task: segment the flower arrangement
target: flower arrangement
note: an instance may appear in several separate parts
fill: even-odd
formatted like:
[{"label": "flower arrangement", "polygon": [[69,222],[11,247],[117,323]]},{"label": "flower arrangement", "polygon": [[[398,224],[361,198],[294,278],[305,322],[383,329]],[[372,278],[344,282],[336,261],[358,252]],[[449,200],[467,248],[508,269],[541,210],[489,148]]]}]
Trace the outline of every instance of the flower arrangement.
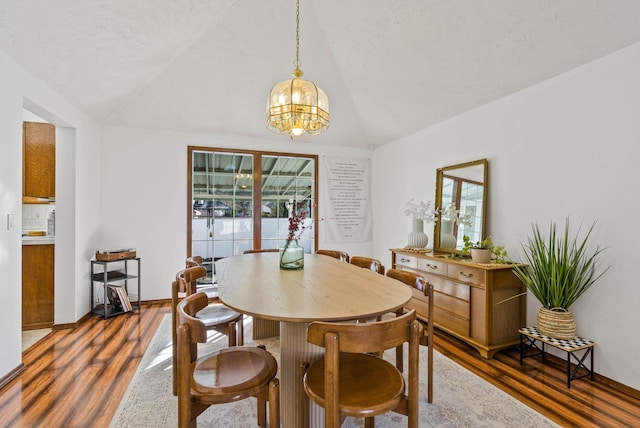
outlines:
[{"label": "flower arrangement", "polygon": [[[298,202],[294,199],[290,199],[287,205],[289,212],[289,223],[287,239],[289,241],[299,239],[304,231],[304,230],[309,229],[313,226],[313,222],[309,222],[305,225],[305,221],[307,214],[306,206],[304,201]],[[315,203],[310,206],[315,207]]]},{"label": "flower arrangement", "polygon": [[404,212],[407,216],[414,220],[420,220],[428,222],[437,222],[438,210],[432,207],[432,201],[424,202],[425,201],[416,202],[412,199],[407,202]]},{"label": "flower arrangement", "polygon": [[455,224],[463,225],[469,227],[472,225],[471,218],[471,214],[460,215],[460,210],[456,208],[455,204],[452,202],[446,209],[443,213],[442,218],[443,221],[450,221]]}]

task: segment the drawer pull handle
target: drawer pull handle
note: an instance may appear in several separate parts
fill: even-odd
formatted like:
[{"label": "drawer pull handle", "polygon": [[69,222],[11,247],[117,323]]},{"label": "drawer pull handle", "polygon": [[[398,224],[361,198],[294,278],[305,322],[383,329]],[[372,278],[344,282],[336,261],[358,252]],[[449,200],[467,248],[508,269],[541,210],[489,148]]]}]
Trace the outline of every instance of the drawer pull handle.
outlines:
[{"label": "drawer pull handle", "polygon": [[411,261],[410,259],[401,258],[400,261],[404,263],[407,263]]},{"label": "drawer pull handle", "polygon": [[466,278],[470,278],[474,275],[471,273],[467,273],[465,272],[461,271],[460,270],[459,275]]},{"label": "drawer pull handle", "polygon": [[439,269],[438,268],[438,266],[436,265],[428,264],[427,262],[426,267],[427,267],[433,270]]}]

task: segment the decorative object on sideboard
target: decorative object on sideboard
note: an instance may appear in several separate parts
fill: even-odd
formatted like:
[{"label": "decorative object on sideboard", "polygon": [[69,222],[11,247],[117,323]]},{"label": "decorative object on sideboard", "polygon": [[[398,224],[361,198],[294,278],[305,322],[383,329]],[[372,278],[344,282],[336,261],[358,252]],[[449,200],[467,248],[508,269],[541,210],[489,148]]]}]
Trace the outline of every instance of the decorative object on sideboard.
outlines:
[{"label": "decorative object on sideboard", "polygon": [[440,228],[440,241],[441,247],[448,248],[456,248],[457,244],[457,239],[453,232],[457,226],[472,227],[471,214],[461,214],[460,210],[456,207],[455,203],[451,202],[443,212],[440,219],[441,223]]},{"label": "decorative object on sideboard", "polygon": [[459,255],[463,244],[462,237],[467,234],[474,241],[480,240],[485,236],[486,222],[488,175],[488,159],[480,159],[474,161],[438,168],[436,172],[436,191],[434,208],[439,211],[438,221],[434,222],[433,249],[436,253]]},{"label": "decorative object on sideboard", "polygon": [[491,235],[483,240],[472,242],[469,236],[465,235],[463,237],[463,246],[460,254],[463,256],[471,256],[472,262],[477,263],[490,263],[492,262],[500,264],[504,263],[507,256],[507,252],[504,248],[504,246],[497,246],[492,242]]},{"label": "decorative object on sideboard", "polygon": [[591,225],[583,239],[579,239],[580,227],[576,235],[571,235],[569,218],[566,218],[564,233],[560,235],[556,233],[556,223],[551,221],[547,238],[543,236],[537,224],[532,226],[533,234],[528,240],[527,244],[522,244],[524,260],[529,266],[514,266],[514,273],[542,305],[537,317],[537,327],[540,333],[553,338],[570,340],[576,336],[576,327],[573,315],[569,310],[570,306],[600,278],[610,267],[603,268],[599,255],[606,249],[597,245],[592,250],[588,242],[596,222]]},{"label": "decorative object on sideboard", "polygon": [[417,203],[412,199],[407,202],[404,212],[406,215],[412,219],[412,230],[408,237],[407,247],[420,249],[426,247],[429,241],[428,237],[424,232],[424,223],[425,221],[429,223],[434,222],[437,220],[438,211],[433,208],[431,201],[426,202],[422,201]]}]

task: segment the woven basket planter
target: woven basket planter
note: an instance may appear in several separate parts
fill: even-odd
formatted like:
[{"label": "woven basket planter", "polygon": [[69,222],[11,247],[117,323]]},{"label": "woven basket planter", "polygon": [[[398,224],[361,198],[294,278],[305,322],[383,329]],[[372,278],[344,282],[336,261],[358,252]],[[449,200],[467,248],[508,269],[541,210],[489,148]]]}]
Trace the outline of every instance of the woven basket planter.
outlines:
[{"label": "woven basket planter", "polygon": [[540,333],[553,338],[568,340],[573,339],[576,335],[576,326],[573,315],[571,312],[562,308],[555,308],[549,309],[545,308],[541,308],[537,315],[537,328]]}]

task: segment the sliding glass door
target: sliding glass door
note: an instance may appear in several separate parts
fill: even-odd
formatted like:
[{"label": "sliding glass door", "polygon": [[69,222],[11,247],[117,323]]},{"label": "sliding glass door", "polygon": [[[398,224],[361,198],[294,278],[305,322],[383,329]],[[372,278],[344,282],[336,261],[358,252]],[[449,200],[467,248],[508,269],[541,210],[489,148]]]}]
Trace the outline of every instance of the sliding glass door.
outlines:
[{"label": "sliding glass door", "polygon": [[206,261],[241,254],[247,249],[272,248],[282,248],[288,232],[289,205],[294,199],[306,211],[305,228],[301,235],[299,242],[307,252],[314,252],[317,233],[314,223],[316,214],[317,174],[317,157],[313,155],[299,155],[261,152],[237,151],[189,147],[189,182],[188,255],[201,255]]}]

